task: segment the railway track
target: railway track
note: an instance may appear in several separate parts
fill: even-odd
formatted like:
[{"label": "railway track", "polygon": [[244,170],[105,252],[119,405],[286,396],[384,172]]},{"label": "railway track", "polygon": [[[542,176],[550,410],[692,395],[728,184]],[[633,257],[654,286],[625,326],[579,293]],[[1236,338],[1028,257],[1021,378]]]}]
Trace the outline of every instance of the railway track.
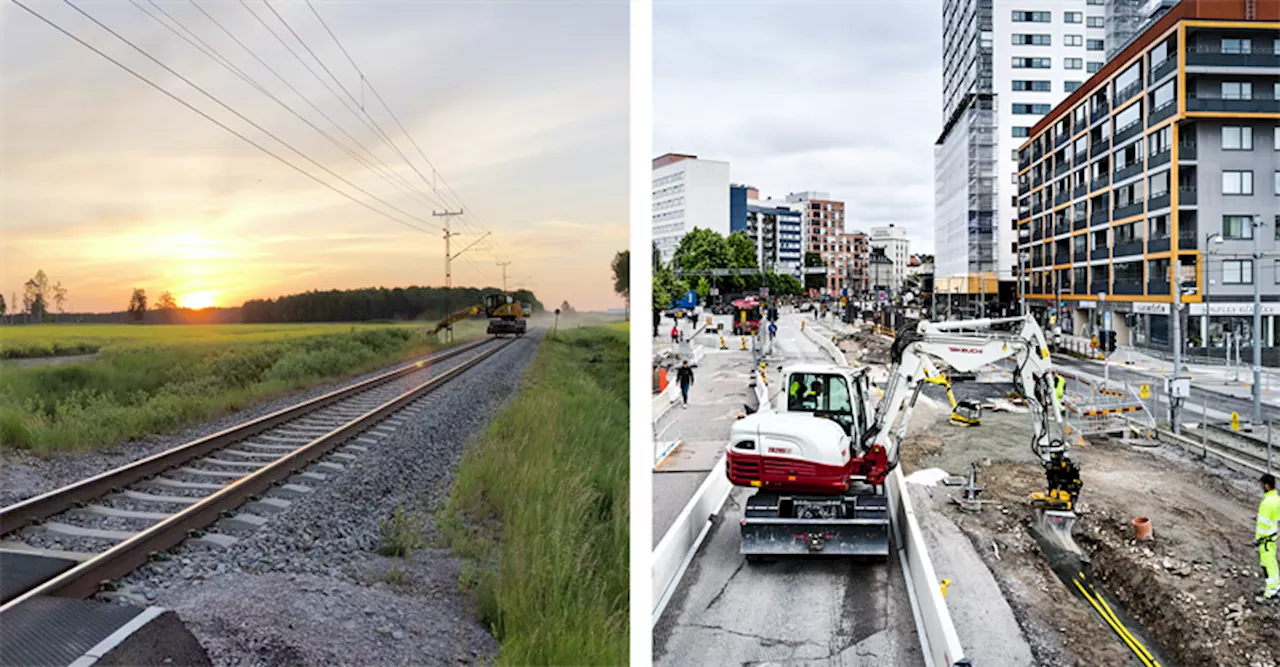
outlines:
[{"label": "railway track", "polygon": [[[266,524],[268,516],[338,473],[420,408],[418,404],[426,395],[519,339],[488,339],[446,350],[346,387],[21,502],[0,509],[0,552],[39,559],[46,571],[51,563],[62,565],[16,587],[8,585],[0,605],[0,617],[36,596],[90,597],[153,558],[163,558],[168,550],[189,539],[220,547],[235,543],[237,533]],[[437,363],[457,359],[448,369],[435,372]]]}]

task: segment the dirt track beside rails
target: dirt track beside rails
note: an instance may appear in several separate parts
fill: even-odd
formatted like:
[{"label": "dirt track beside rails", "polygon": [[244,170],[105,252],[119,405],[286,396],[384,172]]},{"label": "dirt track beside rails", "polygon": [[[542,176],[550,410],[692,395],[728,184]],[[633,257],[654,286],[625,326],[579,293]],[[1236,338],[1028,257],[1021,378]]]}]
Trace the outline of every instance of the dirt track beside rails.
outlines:
[{"label": "dirt track beside rails", "polygon": [[[1254,480],[1202,462],[1170,446],[1137,447],[1114,440],[1073,447],[1070,454],[1081,465],[1084,488],[1074,535],[1090,557],[1097,582],[1121,602],[1172,660],[1183,665],[1276,666],[1280,637],[1280,607],[1259,607],[1252,599],[1263,583],[1256,550],[1252,546],[1253,518],[1260,495]],[[997,580],[1033,650],[1038,665],[1137,665],[1128,649],[1054,574],[1026,529],[1032,519],[1028,496],[1044,487],[1043,473],[1031,455],[1029,415],[985,412],[981,427],[950,427],[942,410],[918,411],[903,452],[904,472],[937,466],[957,475],[967,474],[969,460],[980,462],[979,484],[986,487],[981,497],[991,501],[980,514],[963,514],[946,497],[960,493],[956,487],[929,487],[935,510],[945,512],[966,535]],[[1139,515],[1151,518],[1155,540],[1135,544],[1130,521]]]}]

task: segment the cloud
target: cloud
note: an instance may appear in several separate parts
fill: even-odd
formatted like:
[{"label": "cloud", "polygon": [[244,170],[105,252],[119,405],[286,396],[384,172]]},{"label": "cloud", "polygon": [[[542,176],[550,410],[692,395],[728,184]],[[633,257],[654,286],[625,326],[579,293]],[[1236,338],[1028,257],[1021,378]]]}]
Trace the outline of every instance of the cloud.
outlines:
[{"label": "cloud", "polygon": [[732,181],[753,184],[765,195],[781,196],[793,191],[816,190],[845,201],[850,226],[855,229],[893,223],[908,230],[915,251],[931,252],[933,241],[933,143],[941,127],[941,1],[883,2],[812,3],[656,2],[654,24],[655,153],[684,152],[730,162]]},{"label": "cloud", "polygon": [[[274,34],[238,2],[199,5],[297,90],[292,90],[190,3],[157,3],[245,74],[352,152],[356,158],[129,3],[79,3],[83,8],[278,138],[256,129],[61,4],[35,4],[37,10],[237,131],[349,196],[418,228],[408,229],[334,192],[247,144],[86,50],[12,5],[0,12],[0,92],[7,104],[0,121],[0,165],[7,183],[0,197],[0,290],[13,291],[39,267],[69,283],[79,308],[115,308],[128,287],[217,290],[225,302],[304,289],[443,282],[443,246],[434,210],[466,208],[454,227],[465,244],[484,228],[493,233],[455,267],[455,282],[499,284],[495,258],[510,258],[513,272],[555,293],[538,292],[546,301],[567,299],[585,309],[618,305],[607,282],[585,279],[627,243],[628,11],[626,3],[316,3],[317,8],[360,67],[364,82],[305,4],[271,3],[338,79],[333,82],[262,2],[248,1]],[[601,231],[595,236],[552,234],[539,223],[554,218]],[[303,57],[319,78],[293,56],[276,35]],[[350,182],[344,182],[293,151],[290,146]],[[409,129],[417,148],[401,134],[399,123]]]}]

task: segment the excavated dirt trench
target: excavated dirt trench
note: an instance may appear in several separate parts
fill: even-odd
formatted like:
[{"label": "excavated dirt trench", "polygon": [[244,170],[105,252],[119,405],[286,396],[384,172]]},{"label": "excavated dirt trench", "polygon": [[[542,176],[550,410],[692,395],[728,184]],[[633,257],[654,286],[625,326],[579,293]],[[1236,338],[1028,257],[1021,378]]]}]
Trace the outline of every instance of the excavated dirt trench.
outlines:
[{"label": "excavated dirt trench", "polygon": [[[1259,493],[1249,491],[1252,482],[1224,469],[1212,469],[1178,451],[1135,447],[1118,442],[1102,442],[1075,448],[1071,455],[1080,464],[1085,485],[1074,535],[1090,557],[1094,581],[1125,607],[1156,646],[1147,646],[1171,659],[1161,664],[1276,667],[1280,637],[1280,608],[1256,606],[1252,598],[1262,584],[1256,553],[1251,545],[1254,514]],[[1040,665],[1139,665],[1131,652],[1054,573],[1027,531],[1033,517],[1026,498],[1043,487],[1043,474],[1029,451],[1030,426],[1026,414],[986,413],[981,426],[968,429],[948,427],[940,417],[910,436],[902,457],[907,470],[937,467],[956,473],[966,472],[969,460],[982,463],[978,482],[986,487],[982,497],[993,502],[978,514],[963,514],[952,506],[946,509],[992,571],[1014,611]],[[1153,521],[1155,540],[1141,543],[1134,542],[1131,520],[1144,515]],[[937,499],[959,492],[955,489],[935,488],[930,495]]]}]

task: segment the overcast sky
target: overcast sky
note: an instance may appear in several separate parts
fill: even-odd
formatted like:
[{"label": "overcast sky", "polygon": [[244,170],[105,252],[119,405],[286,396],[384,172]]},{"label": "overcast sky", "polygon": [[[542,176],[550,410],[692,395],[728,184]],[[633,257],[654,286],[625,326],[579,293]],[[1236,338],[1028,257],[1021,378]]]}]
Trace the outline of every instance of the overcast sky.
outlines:
[{"label": "overcast sky", "polygon": [[[368,211],[258,151],[69,39],[11,3],[0,8],[0,99],[0,161],[5,187],[0,196],[0,289],[8,300],[38,268],[70,289],[70,310],[122,310],[134,285],[152,295],[171,289],[180,303],[236,305],[248,298],[319,289],[443,283],[443,242],[439,231],[416,232]],[[498,258],[511,260],[512,287],[529,286],[551,307],[566,299],[580,310],[622,306],[611,287],[609,263],[614,253],[627,247],[628,13],[627,3],[497,2],[416,2],[315,2],[316,9],[472,214],[453,250],[474,240],[482,226],[494,235],[454,264],[455,285],[499,285]],[[386,145],[312,75],[238,2],[203,2],[205,10],[413,187],[413,196],[402,192],[129,2],[77,2],[79,6],[231,106],[333,171],[431,225],[439,223],[421,192],[445,203],[424,181],[432,175],[305,3],[271,3],[421,171],[423,179]],[[389,211],[285,148],[126,46],[63,3],[36,2],[34,9],[280,155],[355,196]],[[363,152],[188,2],[166,0],[158,5],[273,94],[364,156]],[[325,74],[261,0],[247,4],[325,79]],[[138,2],[164,20],[149,0]]]},{"label": "overcast sky", "polygon": [[913,252],[933,252],[933,144],[941,130],[941,0],[852,0],[845,2],[801,3],[656,2],[654,21],[654,147],[656,155],[674,151],[730,162],[731,181],[757,186],[763,196],[784,197],[787,193],[816,189],[844,201],[851,231],[892,223],[909,230]]}]

